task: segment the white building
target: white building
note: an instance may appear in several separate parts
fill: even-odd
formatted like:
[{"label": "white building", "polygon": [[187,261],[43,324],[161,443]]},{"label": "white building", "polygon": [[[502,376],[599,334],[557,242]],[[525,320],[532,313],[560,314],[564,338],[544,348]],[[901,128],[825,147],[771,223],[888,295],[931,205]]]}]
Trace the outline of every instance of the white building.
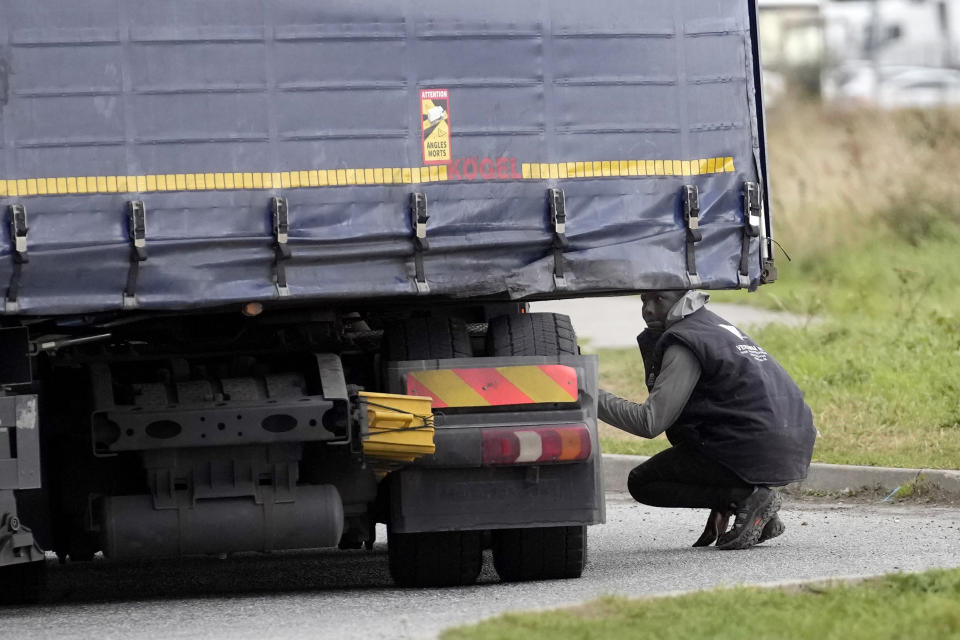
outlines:
[{"label": "white building", "polygon": [[778,69],[821,64],[824,58],[825,49],[823,11],[825,0],[760,0],[758,7],[758,26],[764,66],[771,69]]},{"label": "white building", "polygon": [[835,0],[824,5],[825,39],[832,58],[838,61],[855,59],[874,60],[883,65],[909,65],[939,67],[957,66],[958,60],[956,44],[960,39],[960,0]]},{"label": "white building", "polygon": [[759,0],[759,26],[766,80],[772,94],[782,93],[787,72],[803,70],[804,83],[817,83],[816,76],[809,73],[811,69],[823,69],[820,88],[824,97],[887,106],[925,106],[960,103],[960,0]]}]

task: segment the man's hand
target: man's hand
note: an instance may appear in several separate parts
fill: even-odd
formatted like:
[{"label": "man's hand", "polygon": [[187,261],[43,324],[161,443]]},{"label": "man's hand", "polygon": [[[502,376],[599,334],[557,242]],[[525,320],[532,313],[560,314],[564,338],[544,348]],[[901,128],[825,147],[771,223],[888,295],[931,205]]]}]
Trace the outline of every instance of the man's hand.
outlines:
[{"label": "man's hand", "polygon": [[652,389],[655,379],[655,375],[657,371],[657,366],[655,354],[655,348],[657,343],[662,336],[663,332],[648,327],[637,336],[637,341],[641,354],[644,365],[646,378],[646,383],[648,390]]}]

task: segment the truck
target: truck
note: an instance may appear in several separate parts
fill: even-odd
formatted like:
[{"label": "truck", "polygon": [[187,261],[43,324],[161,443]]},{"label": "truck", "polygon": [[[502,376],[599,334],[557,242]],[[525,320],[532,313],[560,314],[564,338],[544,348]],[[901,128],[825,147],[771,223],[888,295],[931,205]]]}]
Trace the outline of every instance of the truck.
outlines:
[{"label": "truck", "polygon": [[55,561],[115,560],[333,547],[370,548],[385,523],[390,574],[400,586],[466,585],[476,581],[486,548],[502,581],[579,577],[587,557],[587,527],[605,520],[597,422],[597,358],[582,354],[568,316],[529,312],[532,301],[674,289],[751,289],[774,280],[755,0],[538,0],[534,1],[392,0],[168,0],[0,0],[0,307],[0,599],[24,603],[42,594],[44,569]]}]

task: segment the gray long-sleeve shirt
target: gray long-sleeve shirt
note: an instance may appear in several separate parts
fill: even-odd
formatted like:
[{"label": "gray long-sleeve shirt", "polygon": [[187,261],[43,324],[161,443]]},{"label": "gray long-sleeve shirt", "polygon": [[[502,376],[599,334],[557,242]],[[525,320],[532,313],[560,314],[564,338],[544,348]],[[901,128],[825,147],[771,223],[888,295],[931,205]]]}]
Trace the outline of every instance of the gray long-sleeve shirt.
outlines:
[{"label": "gray long-sleeve shirt", "polygon": [[701,367],[698,360],[688,348],[680,345],[672,345],[665,350],[661,370],[646,402],[641,404],[632,402],[601,389],[599,393],[599,418],[605,422],[624,431],[645,438],[653,438],[662,433],[676,421],[688,400],[701,375]]},{"label": "gray long-sleeve shirt", "polygon": [[[676,421],[686,404],[702,373],[701,366],[695,355],[685,346],[674,344],[665,349],[659,374],[646,402],[642,403],[632,402],[601,389],[599,393],[599,418],[610,425],[632,434],[646,438],[653,438],[667,430]],[[668,326],[699,309],[706,303],[708,297],[700,292],[691,291],[678,301],[668,314],[667,321]]]}]

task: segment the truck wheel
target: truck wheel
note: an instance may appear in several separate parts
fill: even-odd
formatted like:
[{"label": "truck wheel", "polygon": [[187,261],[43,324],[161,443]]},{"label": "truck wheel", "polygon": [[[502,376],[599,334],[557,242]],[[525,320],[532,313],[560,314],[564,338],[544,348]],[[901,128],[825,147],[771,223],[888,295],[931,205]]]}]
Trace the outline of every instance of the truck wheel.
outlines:
[{"label": "truck wheel", "polygon": [[[495,567],[502,581],[521,581],[545,579],[575,578],[581,575],[586,560],[586,526],[565,526],[497,530],[492,532],[491,540]],[[490,356],[536,356],[575,355],[579,353],[576,336],[568,315],[547,313],[498,316],[489,322],[485,352]]]},{"label": "truck wheel", "polygon": [[[406,587],[433,587],[467,585],[475,582],[482,565],[481,532],[434,532],[400,533],[388,531],[388,550],[390,573],[396,585]],[[384,346],[384,358],[388,361],[473,357],[472,348],[466,324],[458,318],[446,317],[410,318],[386,329]]]},{"label": "truck wheel", "polygon": [[388,535],[388,551],[390,572],[395,584],[404,587],[436,587],[469,585],[475,583],[482,566],[481,531],[452,532],[397,533],[390,531]]},{"label": "truck wheel", "polygon": [[43,597],[46,591],[46,561],[41,561],[32,562],[0,567],[0,605],[14,605],[33,604],[39,602]]},{"label": "truck wheel", "polygon": [[524,314],[499,316],[490,320],[486,341],[486,351],[489,356],[550,356],[568,354],[576,355],[579,351],[576,336],[569,317],[565,315],[548,313]]},{"label": "truck wheel", "polygon": [[431,317],[427,318],[411,318],[393,325],[386,330],[384,348],[385,360],[390,361],[472,357],[472,348],[466,324],[458,318],[446,317]]},{"label": "truck wheel", "polygon": [[586,526],[563,526],[497,530],[492,533],[492,548],[495,568],[502,581],[508,582],[553,579],[577,578],[581,576],[586,560]]}]

